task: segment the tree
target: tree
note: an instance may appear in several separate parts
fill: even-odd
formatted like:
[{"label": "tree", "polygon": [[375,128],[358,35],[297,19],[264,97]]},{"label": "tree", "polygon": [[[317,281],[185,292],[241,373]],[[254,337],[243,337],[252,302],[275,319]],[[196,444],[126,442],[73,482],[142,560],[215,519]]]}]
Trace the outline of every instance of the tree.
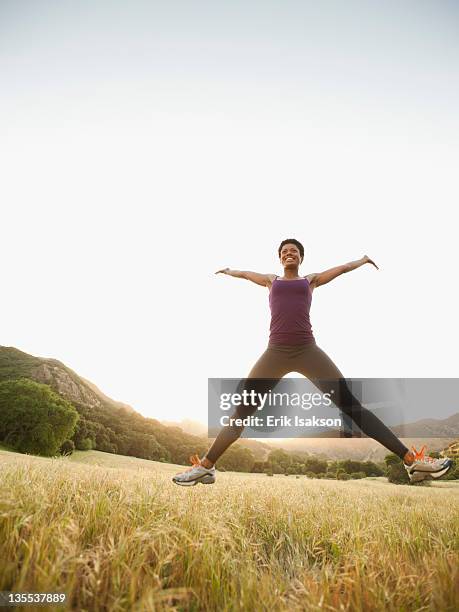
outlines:
[{"label": "tree", "polygon": [[261,461],[255,461],[251,471],[253,472],[251,473],[263,473],[265,469],[265,462]]},{"label": "tree", "polygon": [[302,464],[297,462],[293,462],[287,469],[292,471],[289,473],[296,474],[301,474],[302,472]]},{"label": "tree", "polygon": [[308,452],[302,451],[293,451],[291,452],[290,453],[291,460],[294,464],[295,463],[303,464],[308,457],[310,456]]},{"label": "tree", "polygon": [[137,432],[132,432],[130,439],[129,455],[132,456],[153,460],[158,460],[161,458],[163,449],[156,440],[154,436],[145,433]]},{"label": "tree", "polygon": [[68,439],[64,441],[60,448],[60,453],[63,455],[71,455],[75,449],[75,445],[73,441]]},{"label": "tree", "polygon": [[81,415],[76,427],[75,432],[72,438],[75,444],[76,449],[81,450],[90,450],[96,447],[96,435],[95,424],[82,416]]},{"label": "tree", "polygon": [[361,464],[361,467],[359,471],[363,471],[364,472],[366,476],[383,476],[384,472],[382,468],[377,464],[371,461],[366,461]]},{"label": "tree", "polygon": [[396,455],[392,453],[385,456],[384,461],[386,465],[386,469],[387,468],[392,465],[396,464],[401,461],[399,457]]},{"label": "tree", "polygon": [[328,465],[326,461],[319,459],[315,457],[307,458],[304,463],[306,467],[307,471],[315,472],[313,473],[317,474],[322,472],[326,472]]},{"label": "tree", "polygon": [[270,452],[268,456],[267,461],[274,466],[275,465],[280,467],[282,469],[278,473],[284,473],[286,469],[292,462],[292,458],[287,452],[282,449],[277,449]]},{"label": "tree", "polygon": [[115,432],[110,428],[103,425],[99,423],[94,423],[93,428],[95,432],[95,448],[100,451],[104,452],[113,453],[117,453],[117,446],[112,440],[116,439]]},{"label": "tree", "polygon": [[28,379],[6,380],[0,384],[0,439],[20,452],[48,456],[52,456],[58,454],[60,446],[72,436],[78,419],[78,413],[70,402],[62,398],[47,385],[37,383]]},{"label": "tree", "polygon": [[218,461],[218,466],[221,466],[230,471],[247,472],[251,471],[255,463],[253,454],[251,450],[236,444],[229,448],[221,457]]},{"label": "tree", "polygon": [[80,440],[77,447],[75,447],[79,450],[85,451],[92,450],[93,448],[92,440],[89,438],[85,438],[81,440]]}]

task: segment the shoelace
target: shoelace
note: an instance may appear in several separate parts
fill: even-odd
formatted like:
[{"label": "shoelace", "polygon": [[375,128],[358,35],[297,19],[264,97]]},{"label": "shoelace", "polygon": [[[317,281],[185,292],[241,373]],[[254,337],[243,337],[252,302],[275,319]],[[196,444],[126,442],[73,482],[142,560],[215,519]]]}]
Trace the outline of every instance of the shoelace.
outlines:
[{"label": "shoelace", "polygon": [[201,462],[199,457],[197,454],[189,456],[189,459],[192,464],[192,466],[185,471],[190,471],[196,467],[201,465]]},{"label": "shoelace", "polygon": [[425,451],[427,447],[428,446],[424,445],[419,452],[418,452],[414,446],[410,447],[414,454],[414,461],[424,462],[427,463],[431,463],[439,460],[433,458],[429,456],[425,456]]}]

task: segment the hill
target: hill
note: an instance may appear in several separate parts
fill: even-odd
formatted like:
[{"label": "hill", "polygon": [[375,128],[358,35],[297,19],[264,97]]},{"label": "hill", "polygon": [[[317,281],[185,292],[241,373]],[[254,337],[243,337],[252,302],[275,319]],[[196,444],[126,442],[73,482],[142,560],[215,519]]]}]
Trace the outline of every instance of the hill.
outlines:
[{"label": "hill", "polygon": [[392,428],[395,434],[401,437],[414,437],[429,438],[438,437],[455,439],[459,437],[459,412],[445,419],[433,419],[435,418],[424,419],[411,423],[400,425]]},{"label": "hill", "polygon": [[[36,357],[28,354],[14,347],[0,346],[0,382],[13,379],[25,378],[47,385],[75,407],[80,416],[72,440],[78,450],[86,450],[95,449],[100,451],[186,465],[191,454],[204,454],[208,446],[207,438],[190,434],[175,426],[168,426],[155,419],[145,417],[123,402],[116,401],[107,396],[93,383],[81,377],[75,372],[57,359]],[[242,445],[236,445],[232,451],[231,464],[235,464],[240,459],[241,469],[245,469],[254,459],[253,453]]]},{"label": "hill", "polygon": [[93,384],[78,375],[72,370],[56,359],[36,357],[21,351],[17,348],[0,346],[0,381],[21,378],[28,378],[40,383],[47,384],[66,399],[73,403],[77,403],[89,407],[100,407],[104,404],[119,407],[127,406],[107,397]]}]

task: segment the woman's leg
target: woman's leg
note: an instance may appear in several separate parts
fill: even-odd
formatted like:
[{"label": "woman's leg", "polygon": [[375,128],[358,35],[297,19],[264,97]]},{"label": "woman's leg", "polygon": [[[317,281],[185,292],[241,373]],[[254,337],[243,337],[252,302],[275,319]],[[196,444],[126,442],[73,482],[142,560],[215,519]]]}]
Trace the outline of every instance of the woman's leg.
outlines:
[{"label": "woman's leg", "polygon": [[351,392],[341,372],[324,351],[314,344],[305,345],[303,352],[298,357],[294,369],[314,382],[323,392],[333,389],[334,403],[357,424],[363,433],[379,442],[389,450],[404,459],[409,452],[407,448],[392,432],[388,427],[369,410],[362,406],[358,400]]},{"label": "woman's leg", "polygon": [[[286,374],[291,371],[289,362],[287,357],[288,353],[280,348],[268,347],[253,367],[248,376],[242,383],[240,390],[246,390],[249,392],[254,389],[257,393],[263,393],[274,388],[275,384]],[[244,426],[229,425],[222,428],[212,445],[202,460],[202,464],[206,467],[210,468],[226,450],[229,446],[233,443],[241,436]],[[258,406],[239,406],[232,416],[236,418],[244,418],[255,413]]]}]

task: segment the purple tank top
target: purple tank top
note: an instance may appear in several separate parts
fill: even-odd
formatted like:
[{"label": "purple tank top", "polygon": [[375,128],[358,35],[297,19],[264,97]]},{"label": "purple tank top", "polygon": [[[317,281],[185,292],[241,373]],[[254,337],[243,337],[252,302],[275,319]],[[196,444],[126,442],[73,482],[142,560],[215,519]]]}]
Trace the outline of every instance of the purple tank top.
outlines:
[{"label": "purple tank top", "polygon": [[271,312],[271,319],[269,343],[280,345],[294,345],[307,344],[315,342],[310,321],[309,314],[312,298],[312,293],[308,279],[302,278],[288,281],[276,279],[273,281],[269,297],[269,301]]}]

